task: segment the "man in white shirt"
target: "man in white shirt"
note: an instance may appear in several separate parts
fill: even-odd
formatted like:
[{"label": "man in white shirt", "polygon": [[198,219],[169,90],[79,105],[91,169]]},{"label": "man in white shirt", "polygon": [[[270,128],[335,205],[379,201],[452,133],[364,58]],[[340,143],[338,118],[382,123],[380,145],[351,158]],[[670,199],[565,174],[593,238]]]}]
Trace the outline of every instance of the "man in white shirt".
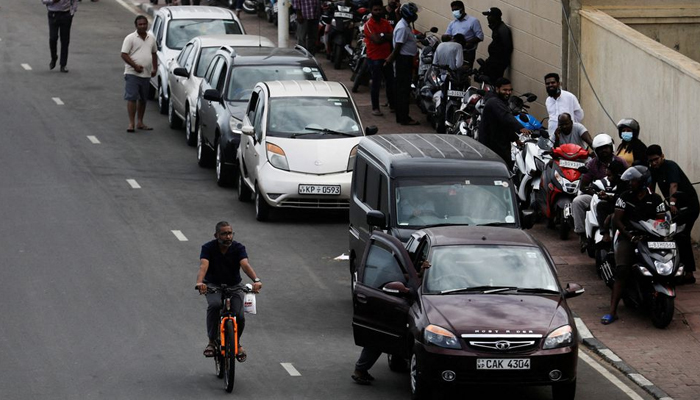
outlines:
[{"label": "man in white shirt", "polygon": [[[127,102],[127,108],[130,122],[126,132],[133,132],[137,129],[144,130],[153,130],[143,123],[148,93],[150,89],[150,77],[155,76],[157,69],[157,46],[154,38],[148,34],[148,21],[144,15],[138,15],[135,20],[136,31],[126,36],[121,49],[121,57],[125,64],[125,93],[124,98]],[[138,110],[138,122],[134,122]]]},{"label": "man in white shirt", "polygon": [[552,138],[558,126],[559,115],[566,113],[573,117],[573,121],[580,123],[584,117],[584,113],[577,98],[571,93],[565,90],[561,89],[560,78],[557,73],[550,73],[545,76],[545,84],[548,96],[546,100],[546,106],[549,118],[548,123],[548,132]]}]

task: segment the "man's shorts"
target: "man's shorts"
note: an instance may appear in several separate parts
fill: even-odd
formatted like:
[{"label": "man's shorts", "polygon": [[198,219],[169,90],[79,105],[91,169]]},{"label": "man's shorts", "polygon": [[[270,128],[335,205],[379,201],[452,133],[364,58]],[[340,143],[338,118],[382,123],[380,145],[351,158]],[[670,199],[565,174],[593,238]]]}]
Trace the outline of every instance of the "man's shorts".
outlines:
[{"label": "man's shorts", "polygon": [[637,245],[625,238],[620,238],[615,249],[615,261],[616,265],[615,276],[616,279],[625,280],[629,275],[635,262],[635,255],[634,251]]},{"label": "man's shorts", "polygon": [[135,75],[131,74],[125,74],[125,88],[124,99],[128,101],[142,101],[146,103],[150,87],[150,78],[139,77]]}]

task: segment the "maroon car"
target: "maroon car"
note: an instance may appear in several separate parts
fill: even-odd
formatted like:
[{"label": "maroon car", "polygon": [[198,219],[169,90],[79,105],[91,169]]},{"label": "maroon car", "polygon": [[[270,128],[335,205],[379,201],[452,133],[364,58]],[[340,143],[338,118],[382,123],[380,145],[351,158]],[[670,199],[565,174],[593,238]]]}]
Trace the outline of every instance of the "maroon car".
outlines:
[{"label": "maroon car", "polygon": [[[357,280],[353,285],[353,331],[356,344],[380,350],[390,355],[390,368],[397,369],[403,360],[410,360],[411,390],[414,398],[425,398],[436,385],[476,384],[551,385],[555,400],[575,399],[578,352],[578,332],[566,300],[584,292],[580,285],[570,284],[564,289],[559,285],[554,264],[546,249],[526,232],[509,228],[452,226],[425,229],[415,232],[405,247],[395,238],[381,232],[373,233],[359,268]],[[427,261],[430,266],[420,275],[420,268]]]}]

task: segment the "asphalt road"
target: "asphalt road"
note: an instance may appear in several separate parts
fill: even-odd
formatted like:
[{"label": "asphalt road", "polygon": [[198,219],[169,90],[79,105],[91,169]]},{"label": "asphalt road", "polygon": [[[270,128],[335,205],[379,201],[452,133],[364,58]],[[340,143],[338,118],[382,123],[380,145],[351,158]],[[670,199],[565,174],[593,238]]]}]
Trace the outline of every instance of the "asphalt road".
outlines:
[{"label": "asphalt road", "polygon": [[[258,298],[259,315],[249,316],[243,342],[249,354],[247,363],[238,364],[234,395],[251,399],[397,399],[409,397],[408,375],[390,372],[383,360],[372,371],[378,380],[370,387],[356,386],[349,378],[360,349],[354,346],[350,324],[352,309],[346,263],[332,260],[347,250],[347,214],[286,213],[272,223],[255,222],[253,205],[237,202],[234,189],[221,189],[215,184],[214,171],[197,167],[195,149],[186,146],[183,132],[169,129],[165,116],[158,115],[155,102],[150,102],[145,122],[155,130],[128,133],[119,50],[124,36],[133,30],[134,13],[116,1],[103,0],[97,3],[82,2],[74,21],[67,74],[48,70],[48,31],[45,8],[38,2],[4,2],[0,8],[0,139],[0,305],[0,399],[104,399],[224,397],[223,382],[213,376],[213,361],[203,358],[205,301],[193,291],[201,243],[211,239],[216,221],[231,220],[238,240],[243,242],[265,287]],[[579,399],[648,399],[635,388],[625,393],[616,384],[615,371],[607,378],[582,359],[579,364]],[[478,388],[436,394],[440,398],[487,397],[493,399],[550,399],[548,388]]]}]

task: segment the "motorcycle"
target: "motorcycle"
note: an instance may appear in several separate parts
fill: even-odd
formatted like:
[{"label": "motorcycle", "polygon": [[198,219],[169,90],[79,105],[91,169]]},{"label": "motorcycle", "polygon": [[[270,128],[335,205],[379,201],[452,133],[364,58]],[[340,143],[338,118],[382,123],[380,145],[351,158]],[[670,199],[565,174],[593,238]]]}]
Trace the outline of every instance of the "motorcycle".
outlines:
[{"label": "motorcycle", "polygon": [[478,129],[485,104],[491,93],[495,92],[495,88],[490,82],[488,77],[480,74],[479,70],[473,70],[471,74],[474,76],[474,81],[480,83],[480,87],[471,86],[466,90],[459,108],[454,114],[451,122],[447,126],[447,133],[466,135],[478,140]]},{"label": "motorcycle", "polygon": [[568,239],[570,229],[573,225],[572,200],[578,195],[583,168],[589,155],[588,151],[575,144],[564,144],[551,150],[552,160],[545,168],[542,175],[541,189],[541,207],[543,215],[548,219],[548,227],[553,228],[559,222],[559,235],[562,240]]},{"label": "motorcycle", "polygon": [[369,80],[369,69],[367,63],[367,52],[364,34],[364,26],[372,15],[366,11],[366,9],[361,8],[357,11],[363,16],[358,27],[358,35],[356,41],[356,45],[350,58],[349,65],[352,72],[351,80],[353,81],[352,92],[355,93],[358,91],[360,85],[367,84]]},{"label": "motorcycle", "polygon": [[332,19],[330,23],[330,27],[326,27],[328,34],[326,39],[327,48],[330,52],[333,63],[334,69],[340,69],[343,61],[346,55],[351,56],[352,52],[350,45],[353,39],[353,28],[355,24],[355,15],[353,11],[353,7],[349,5],[345,5],[345,2],[336,2],[333,7]]},{"label": "motorcycle", "polygon": [[441,74],[438,80],[441,84],[440,89],[433,94],[432,100],[435,106],[435,114],[429,114],[429,120],[432,119],[433,125],[438,133],[445,133],[448,125],[453,120],[455,112],[461,107],[462,100],[465,94],[465,89],[470,86],[469,74],[459,70],[453,70],[445,66],[436,66],[440,71]]},{"label": "motorcycle", "polygon": [[415,80],[412,87],[417,104],[424,114],[428,112],[428,104],[432,102],[432,91],[429,96],[423,99],[422,92],[426,82],[427,73],[432,64],[434,53],[436,48],[440,43],[440,39],[436,34],[438,31],[437,27],[431,27],[428,31],[416,33],[416,37],[417,41],[421,46],[418,53],[418,67]]},{"label": "motorcycle", "polygon": [[587,250],[589,257],[594,258],[598,275],[608,287],[612,287],[614,282],[614,266],[615,264],[612,243],[603,241],[603,235],[600,231],[598,220],[598,212],[597,207],[601,200],[598,193],[605,192],[610,200],[615,196],[616,186],[611,183],[607,177],[593,182],[591,186],[595,189],[595,193],[592,197],[589,209],[586,213],[585,224],[585,230],[588,243]]},{"label": "motorcycle", "polygon": [[244,0],[242,7],[243,11],[249,14],[257,14],[262,17],[266,16],[265,15],[265,5],[263,0]]}]

